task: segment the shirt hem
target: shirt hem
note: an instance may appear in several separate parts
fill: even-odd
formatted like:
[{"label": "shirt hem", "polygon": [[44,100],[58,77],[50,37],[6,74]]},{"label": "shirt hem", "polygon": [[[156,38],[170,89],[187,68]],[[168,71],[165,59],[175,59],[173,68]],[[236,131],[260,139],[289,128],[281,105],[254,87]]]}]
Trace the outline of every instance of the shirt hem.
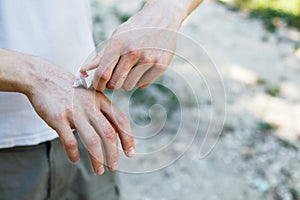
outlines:
[{"label": "shirt hem", "polygon": [[37,133],[26,136],[18,137],[13,137],[6,139],[0,139],[0,149],[9,148],[17,146],[30,146],[35,145],[58,138],[58,136],[56,132],[52,130],[45,130],[47,131],[42,131]]}]

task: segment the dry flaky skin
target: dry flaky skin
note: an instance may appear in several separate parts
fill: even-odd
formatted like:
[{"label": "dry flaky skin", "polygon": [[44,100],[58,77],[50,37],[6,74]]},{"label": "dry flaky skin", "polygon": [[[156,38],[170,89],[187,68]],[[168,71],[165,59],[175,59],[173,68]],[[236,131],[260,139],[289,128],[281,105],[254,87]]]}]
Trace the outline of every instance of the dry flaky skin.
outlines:
[{"label": "dry flaky skin", "polygon": [[104,161],[101,143],[101,140],[104,145],[107,164],[110,170],[116,170],[118,166],[118,159],[117,132],[120,139],[126,155],[130,157],[134,154],[134,141],[129,122],[124,114],[119,111],[102,93],[82,88],[73,88],[72,86],[75,80],[75,76],[44,60],[14,52],[2,50],[0,56],[7,58],[2,60],[0,67],[2,72],[7,72],[0,74],[1,91],[22,92],[27,96],[35,110],[46,123],[57,132],[65,148],[67,154],[71,161],[75,162],[79,160],[80,155],[78,150],[77,141],[71,129],[77,129],[81,138],[90,154],[91,161],[97,174],[101,174],[105,171],[103,167]]},{"label": "dry flaky skin", "polygon": [[[71,161],[78,161],[79,157],[77,142],[71,130],[77,129],[91,156],[91,161],[97,174],[103,173],[103,156],[100,139],[104,144],[108,166],[111,170],[117,169],[118,153],[116,135],[116,130],[121,140],[123,148],[128,157],[134,154],[134,142],[128,120],[117,108],[113,107],[106,97],[100,92],[73,87],[75,77],[71,74],[63,71],[54,65],[38,58],[4,50],[0,50],[0,91],[22,92],[26,95],[41,118],[58,133]],[[122,87],[128,91],[136,85],[141,88],[145,88],[163,73],[172,58],[175,47],[176,33],[166,38],[165,30],[171,30],[178,31],[183,21],[194,8],[202,2],[201,0],[178,1],[168,0],[149,0],[143,9],[135,15],[128,21],[117,28],[107,47],[104,57],[99,56],[94,65],[81,69],[85,71],[94,68],[98,68],[95,74],[93,85],[96,90],[101,91],[106,87],[113,89],[118,89]],[[156,31],[149,34],[145,33],[127,37],[121,37],[115,40],[114,36],[118,36],[122,33],[134,29],[140,29],[153,27],[161,31]],[[156,47],[163,43],[165,48],[171,52],[151,50],[136,50],[145,46]],[[124,51],[129,53],[123,55]]]}]

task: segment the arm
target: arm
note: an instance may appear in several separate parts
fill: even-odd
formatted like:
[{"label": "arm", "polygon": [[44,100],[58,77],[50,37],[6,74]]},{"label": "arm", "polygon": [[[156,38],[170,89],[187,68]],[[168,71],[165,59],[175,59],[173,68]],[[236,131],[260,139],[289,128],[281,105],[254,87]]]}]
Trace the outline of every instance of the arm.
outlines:
[{"label": "arm", "polygon": [[0,49],[0,91],[15,92],[23,93],[27,96],[35,110],[46,123],[57,132],[64,146],[69,159],[74,162],[78,161],[80,157],[76,138],[73,134],[72,129],[77,129],[82,140],[89,153],[94,170],[98,174],[102,174],[104,171],[103,165],[104,161],[101,144],[101,139],[104,146],[108,168],[113,171],[117,169],[118,155],[118,150],[116,132],[118,132],[124,151],[129,158],[134,152],[134,142],[129,123],[125,115],[116,108],[111,103],[102,93],[84,89],[71,87],[76,77],[71,74],[48,62],[39,58],[15,52]]},{"label": "arm", "polygon": [[166,9],[164,10],[171,9],[171,13],[172,11],[174,15],[179,14],[177,15],[181,16],[181,21],[184,21],[192,12],[194,10],[204,1],[202,0],[185,0],[187,1],[177,0],[174,1],[170,0],[148,0],[145,6],[152,5],[154,4],[158,6],[162,6]]},{"label": "arm", "polygon": [[122,24],[116,29],[103,50],[102,50],[91,64],[82,68],[81,71],[85,71],[97,68],[94,78],[93,87],[100,91],[106,88],[113,89],[117,89],[122,88],[126,90],[131,90],[135,86],[142,88],[146,87],[150,84],[162,74],[171,61],[176,47],[176,38],[177,32],[180,28],[182,23],[187,17],[203,0],[149,0],[145,5],[142,10],[137,13],[126,22]]},{"label": "arm", "polygon": [[[0,50],[0,91],[14,92],[27,93],[32,87],[32,83],[33,82],[29,81],[33,76],[34,72],[32,64],[31,64],[24,54],[18,53],[13,52],[1,49]],[[15,68],[11,66],[19,66],[19,68]],[[21,67],[21,66],[27,66],[22,68]]]}]

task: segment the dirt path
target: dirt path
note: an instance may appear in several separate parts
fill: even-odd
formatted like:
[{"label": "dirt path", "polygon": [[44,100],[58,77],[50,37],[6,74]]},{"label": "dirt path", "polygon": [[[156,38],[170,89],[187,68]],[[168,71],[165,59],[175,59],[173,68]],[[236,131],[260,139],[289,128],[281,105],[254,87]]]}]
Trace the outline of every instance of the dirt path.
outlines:
[{"label": "dirt path", "polygon": [[[259,21],[253,21],[247,18],[246,14],[229,11],[223,6],[211,1],[207,1],[195,11],[184,25],[181,31],[195,40],[205,48],[221,73],[223,78],[227,97],[227,114],[223,132],[219,142],[212,153],[204,159],[199,159],[199,147],[201,143],[201,137],[197,136],[192,146],[174,163],[163,169],[157,170],[153,173],[131,174],[120,172],[121,190],[124,200],[157,199],[175,200],[184,199],[188,200],[203,199],[216,200],[249,199],[295,199],[300,191],[300,151],[295,147],[299,145],[300,123],[300,50],[294,51],[295,41],[300,41],[300,33],[292,30],[281,27],[277,34],[268,34]],[[163,154],[145,159],[136,158],[122,163],[126,169],[146,169],[157,166],[171,156],[175,157],[189,144],[197,115],[196,107],[185,102],[182,108],[182,113],[175,111],[167,122],[157,138],[146,144],[141,139],[137,144],[138,152],[150,152],[167,143],[171,145],[171,150]],[[139,8],[139,2],[98,0],[102,3],[94,7],[94,11],[101,9],[102,13],[96,25],[96,30],[99,36],[104,38],[110,35],[120,18],[133,13]],[[202,83],[199,79],[199,95],[203,97],[200,103],[201,111],[201,116],[208,114],[211,107],[209,96],[205,95],[205,89],[202,90]],[[186,64],[177,59],[171,66],[182,74],[192,74]],[[165,80],[170,80],[173,86],[178,89],[177,94],[186,94],[185,88],[166,74]],[[178,116],[184,116],[185,122],[182,126],[181,135],[177,134],[177,141],[173,140],[175,131],[180,120]],[[139,116],[148,112],[148,107],[136,107],[131,110],[133,116]],[[153,95],[157,101],[164,101],[162,94],[152,89]],[[142,136],[141,130],[148,130],[146,134],[152,134],[151,129],[140,129],[135,125],[134,132]],[[153,119],[163,115],[153,107]],[[277,139],[274,135],[278,136],[286,140]]]}]

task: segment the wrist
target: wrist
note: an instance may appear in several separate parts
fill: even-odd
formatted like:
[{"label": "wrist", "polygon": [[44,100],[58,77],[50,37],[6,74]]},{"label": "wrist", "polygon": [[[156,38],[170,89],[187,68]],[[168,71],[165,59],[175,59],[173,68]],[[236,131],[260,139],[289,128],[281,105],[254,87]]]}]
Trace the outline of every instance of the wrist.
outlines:
[{"label": "wrist", "polygon": [[40,59],[37,57],[25,55],[21,61],[22,63],[23,68],[25,69],[22,74],[22,78],[20,79],[21,83],[20,83],[18,88],[19,92],[23,93],[23,94],[27,95],[34,89],[37,71],[38,69],[38,64]]},{"label": "wrist", "polygon": [[33,67],[30,60],[30,56],[20,53],[12,51],[1,49],[0,50],[0,91],[26,93],[32,86],[31,82],[30,81],[31,74],[35,73],[34,72]]},{"label": "wrist", "polygon": [[51,91],[55,92],[56,89],[62,88],[67,91],[71,91],[73,88],[73,84],[76,79],[75,75],[69,72],[65,71],[58,66],[51,63],[41,58],[36,57],[32,57],[29,61],[29,67],[30,65],[32,70],[30,74],[29,82],[27,82],[27,89],[25,92],[26,95],[29,96],[46,91]]},{"label": "wrist", "polygon": [[186,1],[178,0],[148,0],[145,6],[146,7],[157,7],[156,9],[160,10],[165,13],[166,12],[170,13],[174,21],[180,26],[187,16],[189,11],[188,12],[189,8],[188,4]]},{"label": "wrist", "polygon": [[[168,19],[171,22],[170,27],[166,27],[166,28],[174,30],[178,30],[186,17],[188,12],[187,9],[187,5],[183,2],[185,1],[178,0],[174,1],[170,0],[148,0],[146,4],[145,5],[144,9],[151,9],[153,14],[162,16],[164,19]],[[162,19],[161,16],[160,19]]]}]

